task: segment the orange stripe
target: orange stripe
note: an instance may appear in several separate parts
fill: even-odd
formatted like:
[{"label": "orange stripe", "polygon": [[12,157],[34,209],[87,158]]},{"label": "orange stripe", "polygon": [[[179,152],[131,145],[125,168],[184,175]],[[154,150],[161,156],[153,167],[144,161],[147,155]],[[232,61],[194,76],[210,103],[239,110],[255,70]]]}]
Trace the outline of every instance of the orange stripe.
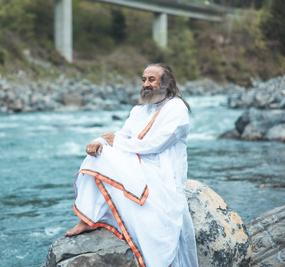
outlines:
[{"label": "orange stripe", "polygon": [[109,207],[121,230],[125,239],[132,251],[136,258],[138,262],[140,267],[146,267],[144,260],[140,252],[136,246],[127,230],[127,229],[115,205],[112,199],[104,185],[102,181],[99,177],[100,176],[99,174],[95,176],[95,181],[99,189],[106,201],[109,206]]},{"label": "orange stripe", "polygon": [[139,134],[137,138],[139,139],[143,139],[144,137],[150,129],[155,121],[155,120],[158,115],[160,111],[160,109],[156,111],[149,122],[145,127]]},{"label": "orange stripe", "polygon": [[104,228],[109,231],[110,231],[115,235],[121,240],[125,240],[123,235],[113,226],[109,224],[102,222],[94,222],[89,218],[79,211],[75,204],[73,206],[73,210],[74,212],[80,219],[93,228],[94,228],[94,230],[98,228]]},{"label": "orange stripe", "polygon": [[132,193],[126,190],[124,186],[120,183],[116,181],[115,180],[100,174],[100,173],[90,170],[86,169],[82,169],[81,171],[80,169],[80,173],[85,174],[92,176],[96,176],[97,178],[110,185],[122,191],[126,197],[133,201],[142,206],[145,202],[148,196],[149,192],[148,186],[146,185],[142,194],[139,198]]}]

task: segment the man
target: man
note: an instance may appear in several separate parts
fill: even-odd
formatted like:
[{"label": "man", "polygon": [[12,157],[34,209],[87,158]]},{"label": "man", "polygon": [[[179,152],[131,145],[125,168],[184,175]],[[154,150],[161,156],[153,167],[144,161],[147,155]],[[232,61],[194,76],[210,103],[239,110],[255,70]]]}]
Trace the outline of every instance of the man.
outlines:
[{"label": "man", "polygon": [[107,133],[96,139],[86,147],[87,156],[81,165],[80,172],[75,183],[77,196],[74,205],[74,212],[80,219],[79,223],[73,228],[66,232],[66,236],[73,236],[99,227],[103,227],[112,232],[119,238],[126,241],[132,250],[140,266],[155,267],[198,267],[196,246],[193,226],[183,188],[187,177],[187,165],[186,138],[189,131],[189,106],[181,97],[171,68],[163,64],[151,64],[144,70],[142,78],[143,85],[140,94],[140,104],[133,107],[123,127],[115,133]]}]

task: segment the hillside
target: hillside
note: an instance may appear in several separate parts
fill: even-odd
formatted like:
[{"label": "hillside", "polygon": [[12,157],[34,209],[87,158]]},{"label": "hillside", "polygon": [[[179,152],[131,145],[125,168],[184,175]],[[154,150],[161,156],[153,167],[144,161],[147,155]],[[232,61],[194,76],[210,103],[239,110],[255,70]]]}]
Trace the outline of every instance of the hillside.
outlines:
[{"label": "hillside", "polygon": [[[69,64],[55,51],[53,43],[53,0],[15,0],[11,1],[1,0],[0,11],[0,74],[17,80],[17,74],[21,73],[29,79],[39,79],[49,77],[55,77],[62,73],[68,76],[82,76],[97,82],[113,81],[132,78],[140,73],[143,67],[150,62],[166,62],[172,66],[181,81],[203,78],[211,78],[220,82],[233,82],[244,85],[249,85],[252,79],[266,79],[285,73],[285,67],[284,44],[282,44],[282,30],[284,23],[285,2],[278,0],[273,1],[276,7],[267,5],[260,9],[261,1],[232,1],[211,1],[217,3],[224,3],[239,6],[255,6],[259,9],[249,8],[240,10],[237,16],[228,17],[223,23],[215,23],[170,16],[168,24],[169,29],[168,48],[164,50],[157,47],[152,39],[152,14],[145,12],[137,11],[81,0],[73,0],[74,32],[74,64]],[[281,14],[277,21],[272,19],[275,10],[280,10]],[[270,27],[274,27],[274,33]]]}]

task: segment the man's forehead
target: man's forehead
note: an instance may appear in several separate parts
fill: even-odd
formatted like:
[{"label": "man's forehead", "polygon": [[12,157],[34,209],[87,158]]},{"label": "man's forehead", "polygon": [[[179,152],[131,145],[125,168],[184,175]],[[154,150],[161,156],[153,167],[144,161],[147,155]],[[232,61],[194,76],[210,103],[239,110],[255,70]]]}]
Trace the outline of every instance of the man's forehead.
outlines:
[{"label": "man's forehead", "polygon": [[157,66],[150,66],[146,68],[143,73],[143,76],[161,76],[163,72],[163,69],[161,67]]}]

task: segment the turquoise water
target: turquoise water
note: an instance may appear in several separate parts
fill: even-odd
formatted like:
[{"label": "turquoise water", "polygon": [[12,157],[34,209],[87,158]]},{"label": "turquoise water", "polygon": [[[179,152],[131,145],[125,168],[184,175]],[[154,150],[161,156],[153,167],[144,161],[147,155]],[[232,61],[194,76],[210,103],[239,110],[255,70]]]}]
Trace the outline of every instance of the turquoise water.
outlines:
[{"label": "turquoise water", "polygon": [[[85,146],[90,140],[105,131],[116,130],[122,125],[123,121],[113,121],[111,116],[115,114],[125,119],[130,108],[126,106],[122,110],[114,112],[100,111],[85,112],[81,111],[39,113],[0,115],[0,165],[1,173],[0,206],[1,210],[0,225],[0,256],[1,266],[38,266],[44,262],[49,245],[75,223],[77,219],[71,210],[74,196],[73,185],[74,176],[84,156]],[[206,183],[222,196],[232,209],[236,210],[246,222],[263,212],[277,206],[284,205],[285,187],[285,144],[274,142],[246,142],[231,140],[220,140],[216,137],[221,133],[231,128],[241,111],[227,109],[225,96],[214,97],[194,97],[188,100],[192,107],[192,131],[188,139],[189,145],[188,155],[189,165],[189,176]]]}]

